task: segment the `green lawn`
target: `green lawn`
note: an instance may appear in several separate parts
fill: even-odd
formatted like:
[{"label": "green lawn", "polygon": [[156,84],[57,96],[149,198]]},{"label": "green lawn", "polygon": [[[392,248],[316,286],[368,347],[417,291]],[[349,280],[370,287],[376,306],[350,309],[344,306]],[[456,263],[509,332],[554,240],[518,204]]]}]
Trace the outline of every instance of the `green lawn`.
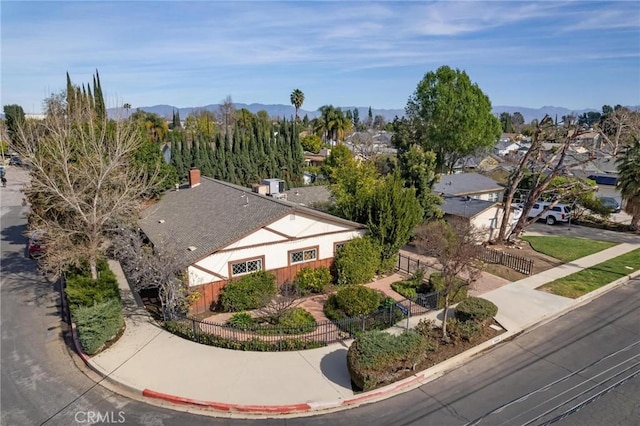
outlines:
[{"label": "green lawn", "polygon": [[563,261],[568,262],[593,254],[616,245],[616,243],[580,238],[556,236],[526,236],[521,238],[530,243],[533,249],[539,252]]},{"label": "green lawn", "polygon": [[537,289],[544,290],[557,295],[573,298],[577,298],[627,275],[639,269],[640,267],[640,248],[630,252],[562,278],[546,284]]}]

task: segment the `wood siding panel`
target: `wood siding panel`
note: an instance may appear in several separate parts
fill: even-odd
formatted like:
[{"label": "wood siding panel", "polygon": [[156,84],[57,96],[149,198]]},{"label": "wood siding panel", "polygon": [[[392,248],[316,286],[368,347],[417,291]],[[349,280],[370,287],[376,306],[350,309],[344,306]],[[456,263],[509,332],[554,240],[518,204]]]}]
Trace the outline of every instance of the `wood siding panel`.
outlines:
[{"label": "wood siding panel", "polygon": [[[216,281],[192,287],[192,290],[199,292],[200,296],[197,300],[192,303],[189,313],[193,315],[209,312],[212,303],[217,303],[223,288],[230,281]],[[274,274],[276,278],[276,284],[279,286],[288,281],[293,282],[296,274],[299,270],[305,267],[317,268],[323,266],[330,268],[333,261],[332,257],[331,259],[327,259],[319,260],[297,264],[291,266],[268,271]]]}]

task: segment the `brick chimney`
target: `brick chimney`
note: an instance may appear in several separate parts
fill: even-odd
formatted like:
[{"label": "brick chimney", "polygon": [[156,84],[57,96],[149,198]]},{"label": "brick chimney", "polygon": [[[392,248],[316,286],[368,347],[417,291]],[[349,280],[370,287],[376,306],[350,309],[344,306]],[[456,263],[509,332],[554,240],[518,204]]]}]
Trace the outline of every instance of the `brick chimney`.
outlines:
[{"label": "brick chimney", "polygon": [[189,184],[190,188],[192,188],[199,185],[200,183],[200,170],[196,168],[193,168],[189,170]]}]

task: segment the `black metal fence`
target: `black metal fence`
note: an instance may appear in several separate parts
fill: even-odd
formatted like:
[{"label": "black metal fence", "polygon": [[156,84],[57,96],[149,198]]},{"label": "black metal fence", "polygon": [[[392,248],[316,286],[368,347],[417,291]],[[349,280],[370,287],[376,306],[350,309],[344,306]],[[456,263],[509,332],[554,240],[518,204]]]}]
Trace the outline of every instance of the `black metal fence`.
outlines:
[{"label": "black metal fence", "polygon": [[175,318],[165,321],[165,326],[170,331],[181,336],[197,342],[214,346],[232,349],[259,351],[276,351],[299,350],[316,348],[355,337],[360,332],[368,330],[389,328],[408,317],[422,315],[438,307],[438,292],[422,294],[415,300],[404,299],[388,305],[372,314],[321,322],[313,326],[284,327],[276,325],[262,325],[243,328],[239,328],[226,324],[214,323],[203,321],[190,317]]},{"label": "black metal fence", "polygon": [[[480,252],[479,258],[484,262],[503,265],[527,275],[531,275],[533,267],[533,260],[518,256],[508,253],[491,249],[485,247]],[[399,253],[396,268],[399,271],[411,274],[420,269],[433,268],[433,265],[417,258],[413,258]]]},{"label": "black metal fence", "polygon": [[533,267],[533,260],[501,251],[485,248],[480,251],[480,255],[479,258],[484,262],[503,265],[527,275],[531,274]]},{"label": "black metal fence", "polygon": [[419,259],[410,257],[399,253],[396,267],[399,271],[407,273],[412,274],[418,270],[422,269],[426,269],[429,267],[433,268],[432,264],[426,262]]}]

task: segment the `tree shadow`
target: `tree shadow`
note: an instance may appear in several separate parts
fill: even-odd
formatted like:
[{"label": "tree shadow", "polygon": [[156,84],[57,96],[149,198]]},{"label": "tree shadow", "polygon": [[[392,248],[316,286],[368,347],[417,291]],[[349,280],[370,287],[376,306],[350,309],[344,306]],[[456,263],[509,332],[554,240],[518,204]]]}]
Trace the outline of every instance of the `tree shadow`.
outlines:
[{"label": "tree shadow", "polygon": [[321,371],[326,378],[335,383],[343,387],[351,389],[352,388],[350,376],[347,369],[347,362],[346,364],[347,350],[342,348],[325,355],[322,359],[320,365]]}]

